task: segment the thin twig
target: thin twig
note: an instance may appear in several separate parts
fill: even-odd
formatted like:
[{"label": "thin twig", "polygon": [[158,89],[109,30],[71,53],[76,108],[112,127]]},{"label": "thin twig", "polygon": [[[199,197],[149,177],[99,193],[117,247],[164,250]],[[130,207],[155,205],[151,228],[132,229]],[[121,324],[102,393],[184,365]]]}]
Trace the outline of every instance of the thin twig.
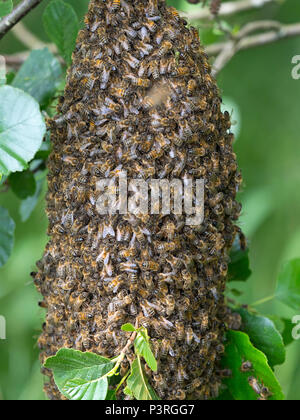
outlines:
[{"label": "thin twig", "polygon": [[31,50],[34,49],[42,49],[46,47],[50,48],[49,49],[52,53],[56,53],[58,52],[57,47],[53,44],[48,44],[42,41],[35,35],[25,26],[23,22],[19,22],[11,31],[14,36],[26,47]]},{"label": "thin twig", "polygon": [[24,0],[19,4],[18,4],[12,12],[7,16],[3,18],[0,22],[0,39],[12,28],[25,16],[34,8],[42,2],[42,0]]},{"label": "thin twig", "polygon": [[[278,2],[278,0],[238,0],[240,1],[227,2],[222,4],[220,10],[218,14],[221,17],[233,15],[241,12],[264,7],[265,5]],[[205,8],[199,10],[195,12],[187,13],[181,13],[184,17],[190,20],[205,20],[214,19],[215,17],[211,12],[209,8]]]},{"label": "thin twig", "polygon": [[[238,34],[235,41],[234,40],[213,44],[207,47],[206,51],[209,56],[217,56],[213,66],[213,73],[215,77],[233,57],[239,51],[273,43],[282,39],[292,38],[290,37],[300,36],[300,23],[295,24],[283,25],[278,22],[270,21],[269,24],[269,28],[277,28],[270,31],[255,35],[246,36],[241,39],[239,34]],[[253,22],[250,28],[250,24],[247,24],[241,31],[248,34],[251,28],[251,32],[259,29],[259,22]],[[264,21],[260,28],[267,29],[267,22]]]}]

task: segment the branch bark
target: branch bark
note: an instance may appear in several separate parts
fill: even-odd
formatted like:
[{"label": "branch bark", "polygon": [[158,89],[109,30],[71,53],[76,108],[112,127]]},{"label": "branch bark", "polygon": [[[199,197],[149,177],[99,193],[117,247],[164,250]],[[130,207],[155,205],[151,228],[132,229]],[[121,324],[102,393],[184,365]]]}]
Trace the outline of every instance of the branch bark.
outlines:
[{"label": "branch bark", "polygon": [[[233,57],[239,51],[273,43],[280,40],[298,36],[300,36],[300,23],[295,24],[283,25],[278,22],[272,21],[263,21],[261,22],[254,22],[245,26],[240,32],[234,40],[213,44],[207,47],[206,51],[209,56],[217,56],[217,57],[213,66],[213,73],[215,77]],[[249,33],[260,29],[266,30],[268,28],[273,28],[272,30],[259,34],[247,36]]]},{"label": "branch bark", "polygon": [[[228,16],[253,9],[261,8],[268,4],[275,3],[279,0],[238,0],[240,1],[227,2],[222,4],[219,12],[217,16]],[[207,7],[196,12],[188,13],[183,14],[186,19],[193,20],[211,20],[215,18],[215,16],[211,14],[210,10]]]},{"label": "branch bark", "polygon": [[14,10],[7,16],[3,18],[0,22],[0,39],[2,39],[7,32],[12,28],[25,16],[34,8],[39,5],[42,1],[43,0],[24,0],[19,4],[18,4]]}]

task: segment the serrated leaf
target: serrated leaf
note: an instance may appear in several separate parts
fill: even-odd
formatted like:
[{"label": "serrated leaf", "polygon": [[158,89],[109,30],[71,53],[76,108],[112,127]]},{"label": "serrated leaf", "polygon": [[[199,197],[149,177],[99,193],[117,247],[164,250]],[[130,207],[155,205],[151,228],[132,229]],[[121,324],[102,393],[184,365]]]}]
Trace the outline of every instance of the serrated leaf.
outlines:
[{"label": "serrated leaf", "polygon": [[[248,381],[250,377],[254,377],[258,380],[259,384],[267,387],[272,394],[269,400],[284,400],[284,396],[279,383],[269,365],[266,356],[259,350],[254,347],[251,343],[248,335],[242,332],[232,331],[227,332],[227,343],[224,356],[222,362],[223,367],[232,371],[232,377],[224,380],[235,400],[256,400],[260,397],[251,387]],[[253,368],[253,370],[249,372],[241,372],[242,363],[246,361],[251,361]]]},{"label": "serrated leaf", "polygon": [[28,171],[19,172],[11,174],[9,178],[9,182],[13,192],[15,193],[17,197],[23,200],[24,200],[28,197],[32,197],[35,194],[36,190],[36,182],[33,174],[30,170],[26,170]]},{"label": "serrated leaf", "polygon": [[93,353],[85,353],[71,349],[60,349],[55,357],[51,357],[46,360],[45,367],[53,371],[55,383],[62,394],[72,400],[105,400],[108,390],[108,383],[107,374],[113,369],[115,364],[108,359],[97,355]]},{"label": "serrated leaf", "polygon": [[1,0],[0,3],[0,18],[1,18],[10,14],[13,9],[13,1],[11,0]]},{"label": "serrated leaf", "polygon": [[134,343],[136,353],[142,356],[145,360],[148,365],[153,371],[157,371],[157,362],[154,356],[150,346],[150,343],[146,336],[140,332],[137,336]]},{"label": "serrated leaf", "polygon": [[285,264],[282,268],[278,277],[277,286],[275,294],[276,298],[291,308],[296,310],[300,310],[300,259],[294,259]]},{"label": "serrated leaf", "polygon": [[240,244],[238,238],[234,244],[230,254],[230,260],[228,274],[228,282],[235,281],[246,281],[250,277],[252,273],[250,269],[249,256],[249,249],[243,250],[240,248]]},{"label": "serrated leaf", "polygon": [[14,245],[14,241],[15,223],[9,214],[8,210],[0,206],[0,268],[6,263],[10,256]]},{"label": "serrated leaf", "polygon": [[46,130],[44,121],[40,112],[39,106],[37,102],[27,94],[18,89],[8,86],[4,86],[0,88],[0,173],[7,175],[11,172],[22,171],[27,168],[27,164],[34,156],[40,147]]},{"label": "serrated leaf", "polygon": [[136,330],[136,329],[132,324],[128,323],[123,325],[122,325],[121,329],[124,331],[129,332],[135,332]]},{"label": "serrated leaf", "polygon": [[79,23],[77,15],[72,6],[63,2],[62,0],[54,0],[46,7],[43,17],[43,21],[46,32],[51,41],[55,43],[66,62],[69,66],[71,63],[71,59],[72,53],[75,48],[77,35],[79,30]]},{"label": "serrated leaf", "polygon": [[32,51],[30,55],[18,72],[13,81],[12,86],[21,89],[31,95],[35,99],[37,100],[42,107],[46,106],[52,98],[60,83],[60,77],[62,74],[62,69],[60,64],[56,57],[46,48],[45,49]]},{"label": "serrated leaf", "polygon": [[263,352],[267,356],[269,363],[272,367],[283,364],[286,358],[286,352],[282,336],[276,328],[273,321],[265,317],[253,314],[245,309],[239,309],[235,311],[241,315],[243,323],[242,326],[242,330],[249,336],[252,343],[255,347]]},{"label": "serrated leaf", "polygon": [[136,400],[158,400],[158,398],[150,385],[143,369],[140,357],[137,357],[132,364],[131,369],[131,373],[127,381],[127,392],[131,393],[126,395],[133,395]]}]

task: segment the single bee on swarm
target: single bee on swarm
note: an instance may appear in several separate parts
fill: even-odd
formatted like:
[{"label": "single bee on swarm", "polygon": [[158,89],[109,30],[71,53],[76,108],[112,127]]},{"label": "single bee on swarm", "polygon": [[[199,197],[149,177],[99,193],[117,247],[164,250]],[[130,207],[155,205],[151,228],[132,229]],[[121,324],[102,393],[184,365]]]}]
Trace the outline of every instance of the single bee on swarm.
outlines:
[{"label": "single bee on swarm", "polygon": [[[150,383],[162,399],[208,399],[217,396],[221,380],[219,362],[222,356],[224,337],[227,327],[233,328],[238,322],[225,305],[224,293],[230,250],[238,230],[235,224],[239,216],[240,205],[234,200],[241,180],[232,148],[233,139],[228,115],[221,112],[221,99],[206,55],[201,45],[197,30],[188,26],[175,9],[166,6],[165,0],[91,0],[84,27],[79,34],[64,94],[59,101],[56,117],[49,122],[54,150],[49,159],[47,207],[50,240],[34,277],[39,291],[44,297],[42,305],[48,312],[40,340],[41,360],[53,355],[63,346],[96,353],[109,358],[117,356],[126,345],[129,337],[119,328],[127,322],[147,328],[158,363],[158,373],[148,373]],[[103,178],[116,179],[121,171],[126,171],[128,179],[205,179],[205,220],[201,226],[186,226],[186,214],[100,214],[97,210],[97,182]],[[62,399],[49,371],[44,372],[51,377],[44,389],[51,399]],[[129,367],[124,360],[122,374]]]}]

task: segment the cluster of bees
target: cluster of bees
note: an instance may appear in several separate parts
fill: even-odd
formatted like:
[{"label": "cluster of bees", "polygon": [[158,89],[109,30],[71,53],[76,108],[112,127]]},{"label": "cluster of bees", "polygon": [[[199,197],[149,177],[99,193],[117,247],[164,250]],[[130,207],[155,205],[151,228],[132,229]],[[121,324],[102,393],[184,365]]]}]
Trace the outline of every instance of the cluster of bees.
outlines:
[{"label": "cluster of bees", "polygon": [[[60,99],[57,116],[49,122],[52,134],[53,150],[49,163],[47,206],[50,240],[34,274],[35,282],[44,299],[40,305],[47,310],[47,316],[39,342],[42,362],[63,347],[93,352],[113,358],[127,345],[128,333],[121,331],[122,324],[129,322],[148,328],[159,371],[153,373],[145,366],[150,382],[161,399],[208,399],[217,396],[222,376],[217,365],[224,351],[224,333],[227,327],[239,327],[239,319],[227,309],[223,295],[229,260],[228,253],[237,232],[235,224],[241,207],[234,199],[241,181],[232,147],[233,137],[230,133],[230,115],[221,113],[219,92],[210,74],[210,66],[195,29],[188,26],[175,9],[166,7],[164,0],[91,0],[84,28],[80,31],[64,94]],[[205,180],[205,222],[200,226],[185,226],[186,215],[98,215],[96,208],[98,179],[116,177],[122,169],[132,178],[201,178]],[[61,398],[49,371],[43,370],[51,379],[46,386],[47,395],[54,400]],[[135,355],[131,349],[121,367],[121,375],[125,375]]]}]

